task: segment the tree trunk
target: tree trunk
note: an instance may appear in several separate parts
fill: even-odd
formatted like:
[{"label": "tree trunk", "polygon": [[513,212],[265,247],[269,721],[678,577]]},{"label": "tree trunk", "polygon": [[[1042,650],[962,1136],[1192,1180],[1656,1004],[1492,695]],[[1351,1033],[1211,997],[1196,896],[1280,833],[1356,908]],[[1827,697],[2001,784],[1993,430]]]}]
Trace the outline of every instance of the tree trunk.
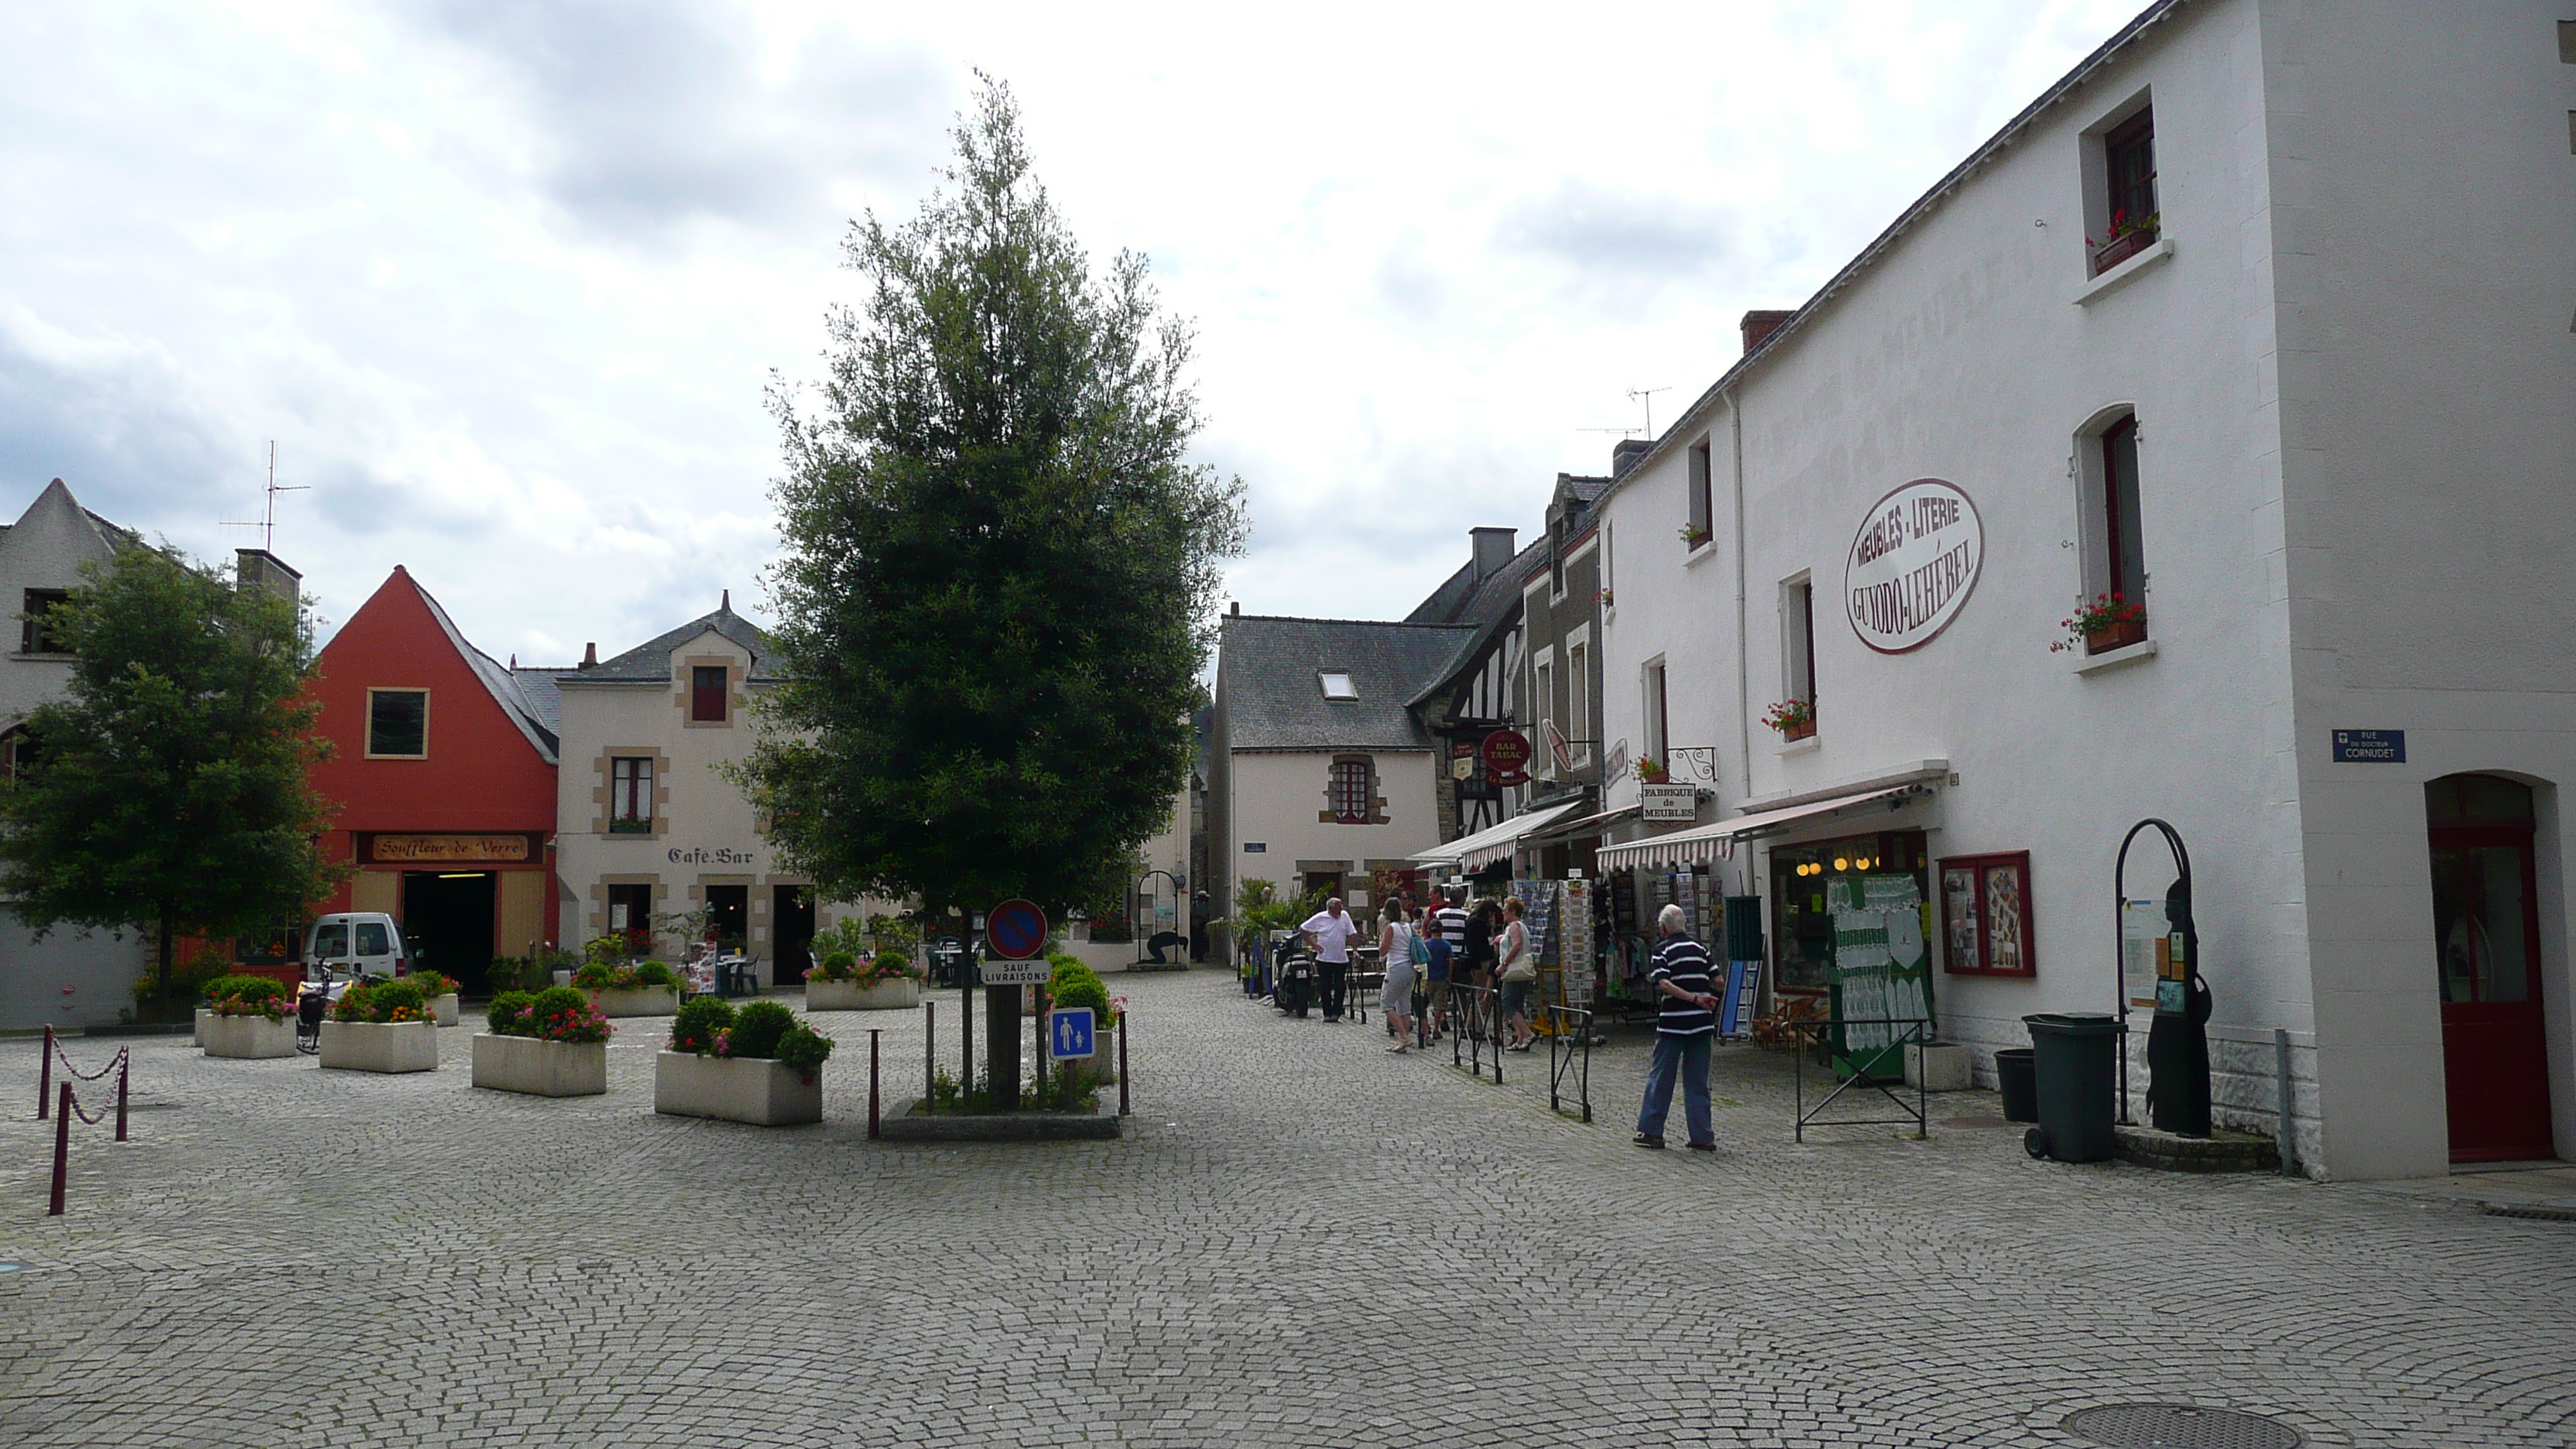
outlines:
[{"label": "tree trunk", "polygon": [[175,908],[172,900],[165,898],[161,903],[158,954],[158,986],[161,993],[167,994],[172,981],[175,944]]},{"label": "tree trunk", "polygon": [[986,987],[988,1073],[993,1104],[997,1111],[1019,1111],[1021,1062],[1018,1029],[1021,1018],[1020,1003],[1022,988],[1015,986]]}]

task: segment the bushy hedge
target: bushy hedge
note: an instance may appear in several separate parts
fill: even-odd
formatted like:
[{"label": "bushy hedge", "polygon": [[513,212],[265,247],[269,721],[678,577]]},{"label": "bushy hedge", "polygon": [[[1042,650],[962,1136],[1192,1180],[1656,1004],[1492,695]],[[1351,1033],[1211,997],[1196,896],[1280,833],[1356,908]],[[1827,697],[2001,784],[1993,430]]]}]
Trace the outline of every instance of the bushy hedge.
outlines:
[{"label": "bushy hedge", "polygon": [[411,973],[408,979],[420,986],[425,998],[432,1001],[441,996],[456,992],[460,983],[455,979],[435,970],[424,970]]},{"label": "bushy hedge", "polygon": [[716,997],[702,996],[684,1002],[674,1017],[668,1047],[670,1051],[700,1054],[717,1052],[719,1035],[730,1030],[736,1015],[730,1003]]},{"label": "bushy hedge", "polygon": [[809,1077],[829,1058],[834,1044],[775,1001],[757,1001],[746,1004],[738,1013],[728,1003],[713,997],[697,997],[683,1004],[673,1023],[668,1050],[737,1059],[776,1059]]},{"label": "bushy hedge", "polygon": [[409,977],[373,984],[351,984],[332,1008],[333,1019],[346,1022],[397,1023],[424,1020],[427,1014],[426,999],[419,985]]},{"label": "bushy hedge", "polygon": [[674,986],[679,979],[668,964],[657,961],[607,963],[594,960],[581,966],[573,975],[572,984],[586,990],[632,990]]},{"label": "bushy hedge", "polygon": [[1079,960],[1066,955],[1050,957],[1053,973],[1048,989],[1050,1005],[1056,1008],[1089,1008],[1094,1012],[1096,1025],[1104,1030],[1115,1022],[1111,1001],[1104,983],[1095,971]]},{"label": "bushy hedge", "polygon": [[210,1009],[224,1016],[257,1015],[273,1021],[282,1019],[286,1011],[285,990],[281,983],[270,977],[254,975],[225,975],[210,981],[205,989]]},{"label": "bushy hedge", "polygon": [[509,992],[495,998],[486,1016],[493,1034],[523,1036],[549,1041],[580,1044],[605,1042],[614,1028],[591,1003],[586,993],[573,987],[551,987],[539,993]]}]

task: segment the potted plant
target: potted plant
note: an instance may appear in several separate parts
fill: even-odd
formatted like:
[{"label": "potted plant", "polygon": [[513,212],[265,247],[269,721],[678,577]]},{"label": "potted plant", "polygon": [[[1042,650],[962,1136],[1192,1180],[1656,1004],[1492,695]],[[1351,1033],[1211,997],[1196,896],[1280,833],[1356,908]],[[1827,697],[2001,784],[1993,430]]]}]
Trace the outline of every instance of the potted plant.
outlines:
[{"label": "potted plant", "polygon": [[419,986],[407,977],[375,984],[359,983],[348,987],[320,1027],[319,1064],[324,1068],[393,1073],[436,1070],[438,1063],[437,1027]]},{"label": "potted plant", "polygon": [[2098,242],[2088,238],[2088,246],[2091,250],[2091,274],[2098,276],[2150,246],[2159,234],[2160,215],[2153,213],[2132,219],[2125,210],[2115,210],[2112,215],[2108,238]]},{"label": "potted plant", "polygon": [[245,1059],[285,1057],[295,1055],[295,1026],[290,1016],[283,986],[272,977],[228,974],[209,983],[206,989],[209,1005],[204,1009],[201,1042],[206,1056]]},{"label": "potted plant", "polygon": [[585,946],[585,963],[572,974],[571,986],[588,992],[592,1003],[606,1018],[673,1015],[680,1007],[678,977],[669,965],[654,960],[632,961],[626,955],[628,942],[621,934],[596,938]]},{"label": "potted plant", "polygon": [[2143,605],[2130,602],[2120,593],[2097,594],[2090,600],[2079,599],[2070,617],[2060,621],[2067,636],[2051,643],[2051,652],[2063,652],[2081,647],[2088,655],[2143,642],[2146,638],[2147,615]]},{"label": "potted plant", "polygon": [[1709,530],[1696,524],[1687,524],[1678,529],[1678,535],[1688,548],[1694,550],[1708,543],[1712,536]]},{"label": "potted plant", "polygon": [[1780,734],[1784,741],[1795,741],[1812,737],[1815,732],[1815,710],[1812,701],[1793,699],[1772,704],[1763,719],[1763,723]]},{"label": "potted plant", "polygon": [[759,1125],[790,1125],[822,1121],[821,1069],[834,1045],[777,1001],[753,1001],[737,1012],[729,1003],[711,996],[689,1000],[675,1016],[668,1045],[656,1058],[655,1112],[727,1120]]},{"label": "potted plant", "polygon": [[613,1029],[582,989],[552,986],[541,992],[507,991],[495,997],[487,1013],[488,1032],[473,1037],[472,1086],[554,1097],[603,1094],[606,1090],[606,1043]]},{"label": "potted plant", "polygon": [[1664,764],[1649,757],[1639,757],[1634,766],[1636,776],[1641,783],[1650,784],[1661,784],[1669,782],[1669,772]]},{"label": "potted plant", "polygon": [[412,972],[409,979],[420,985],[431,1016],[440,1027],[458,1026],[460,1019],[459,983],[455,979],[433,969]]},{"label": "potted plant", "polygon": [[875,1010],[908,1009],[918,1005],[920,984],[925,973],[903,956],[890,950],[862,959],[845,950],[833,950],[806,974],[808,1010]]},{"label": "potted plant", "polygon": [[1596,602],[1601,608],[1608,609],[1615,607],[1614,591],[1608,587],[1602,587],[1596,590]]}]

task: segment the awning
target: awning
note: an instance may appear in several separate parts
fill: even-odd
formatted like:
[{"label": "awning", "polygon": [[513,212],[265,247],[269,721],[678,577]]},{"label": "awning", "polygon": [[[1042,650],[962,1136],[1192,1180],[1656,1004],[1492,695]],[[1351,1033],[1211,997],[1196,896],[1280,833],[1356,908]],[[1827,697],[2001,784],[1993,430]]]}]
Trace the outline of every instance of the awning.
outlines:
[{"label": "awning", "polygon": [[1522,837],[1556,821],[1579,807],[1579,799],[1529,812],[1431,850],[1411,855],[1409,859],[1420,865],[1454,864],[1472,872],[1509,857]]},{"label": "awning", "polygon": [[1705,863],[1731,851],[1733,842],[1789,828],[1797,822],[1885,799],[1910,795],[1927,788],[1919,782],[1907,782],[1849,795],[1812,802],[1667,834],[1599,848],[1596,866],[1602,870]]},{"label": "awning", "polygon": [[1597,832],[1640,812],[1642,807],[1638,805],[1630,805],[1567,821],[1547,828],[1542,832],[1528,839],[1525,843],[1537,843],[1562,839],[1572,839]]}]

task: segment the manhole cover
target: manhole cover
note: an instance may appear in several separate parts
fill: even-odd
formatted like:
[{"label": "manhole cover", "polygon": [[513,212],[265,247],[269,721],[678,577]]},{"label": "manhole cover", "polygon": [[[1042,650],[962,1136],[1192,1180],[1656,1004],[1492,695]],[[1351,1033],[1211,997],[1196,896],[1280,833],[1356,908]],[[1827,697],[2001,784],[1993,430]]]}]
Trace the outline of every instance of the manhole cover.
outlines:
[{"label": "manhole cover", "polygon": [[2091,1407],[2067,1416],[2061,1426],[2069,1432],[2112,1449],[2298,1449],[2305,1442],[2301,1433],[2271,1418],[2237,1411],[2172,1404],[2126,1404]]}]

